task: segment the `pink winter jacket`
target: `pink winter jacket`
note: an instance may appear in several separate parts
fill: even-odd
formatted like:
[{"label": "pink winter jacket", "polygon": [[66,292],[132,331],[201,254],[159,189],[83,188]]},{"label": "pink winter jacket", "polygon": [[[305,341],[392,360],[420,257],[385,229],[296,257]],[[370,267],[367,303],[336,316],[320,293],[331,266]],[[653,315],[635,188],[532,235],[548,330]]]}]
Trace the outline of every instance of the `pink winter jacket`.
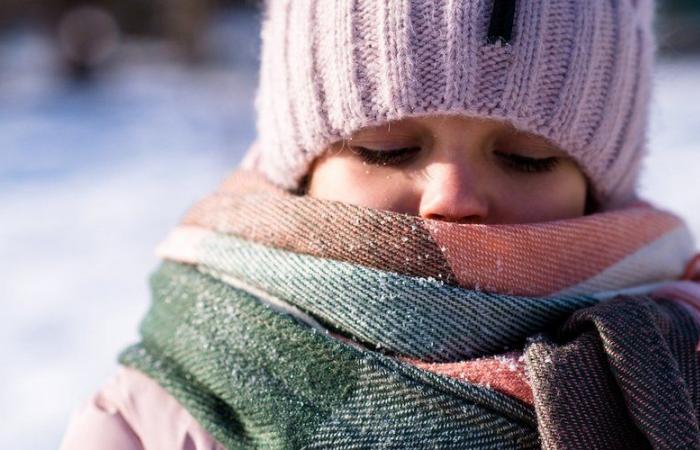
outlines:
[{"label": "pink winter jacket", "polygon": [[109,380],[99,391],[78,408],[71,419],[60,449],[68,450],[225,450],[225,447],[214,440],[171,395],[150,378],[138,371],[127,367],[120,367],[116,375]]},{"label": "pink winter jacket", "polygon": [[[137,370],[121,366],[116,375],[74,413],[61,446],[61,450],[191,450],[226,450],[223,446],[212,438],[173,397],[154,381]],[[700,283],[683,281],[667,284],[654,293],[660,297],[673,299],[685,305],[700,322]]]}]

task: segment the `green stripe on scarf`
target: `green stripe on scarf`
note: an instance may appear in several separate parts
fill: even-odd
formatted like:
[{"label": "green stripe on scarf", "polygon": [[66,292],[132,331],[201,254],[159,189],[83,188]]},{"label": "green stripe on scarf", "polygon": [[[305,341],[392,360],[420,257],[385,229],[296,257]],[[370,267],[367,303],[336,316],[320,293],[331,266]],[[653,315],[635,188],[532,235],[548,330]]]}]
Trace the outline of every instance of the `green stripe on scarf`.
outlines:
[{"label": "green stripe on scarf", "polygon": [[166,262],[152,278],[153,304],[141,327],[142,342],[123,351],[119,362],[143,371],[172,393],[214,437],[228,448],[329,448],[333,447],[362,448],[377,446],[393,448],[538,448],[536,421],[532,409],[518,401],[488,389],[434,375],[373,352],[362,351],[334,339],[266,306],[244,291],[233,288],[188,266]]},{"label": "green stripe on scarf", "polygon": [[495,353],[510,348],[521,347],[527,337],[562,320],[574,311],[598,303],[595,298],[581,295],[539,298],[489,294],[453,286],[432,278],[404,276],[345,262],[325,259],[264,246],[231,236],[213,234],[202,242],[199,251],[200,269],[224,281],[243,282],[308,312],[334,329],[360,340],[365,344],[401,355],[436,362],[458,361]]}]

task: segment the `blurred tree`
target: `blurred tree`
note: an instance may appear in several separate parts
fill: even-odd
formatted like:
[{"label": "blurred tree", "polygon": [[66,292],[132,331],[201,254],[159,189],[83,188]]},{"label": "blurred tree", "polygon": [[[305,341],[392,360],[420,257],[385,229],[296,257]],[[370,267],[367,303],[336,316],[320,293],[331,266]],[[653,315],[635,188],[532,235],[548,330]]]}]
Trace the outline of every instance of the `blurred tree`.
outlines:
[{"label": "blurred tree", "polygon": [[121,34],[127,36],[154,36],[163,37],[177,44],[189,60],[197,61],[202,53],[199,47],[199,38],[208,25],[209,18],[219,9],[244,6],[249,7],[256,6],[263,0],[78,0],[0,0],[0,25],[6,25],[19,19],[31,18],[48,27],[53,34],[61,20],[68,12],[78,8],[89,7],[103,9],[114,17]]},{"label": "blurred tree", "polygon": [[675,55],[693,52],[695,53],[700,52],[700,0],[658,0],[659,10],[659,14],[657,22],[657,33],[659,45],[661,52],[670,55]]},{"label": "blurred tree", "polygon": [[59,21],[56,32],[61,55],[73,79],[79,81],[85,81],[91,79],[96,69],[106,61],[116,50],[121,39],[119,28],[113,14],[106,9],[93,6],[81,6],[68,10]]},{"label": "blurred tree", "polygon": [[686,12],[691,11],[700,12],[700,0],[659,0],[660,8],[662,11],[671,12]]},{"label": "blurred tree", "polygon": [[110,12],[116,19],[120,28],[124,33],[131,34],[149,34],[153,32],[153,19],[158,10],[153,1],[131,0],[94,0],[90,1],[82,0],[43,0],[39,9],[39,15],[40,19],[51,24],[55,23],[70,10],[82,7],[95,7],[102,8]]},{"label": "blurred tree", "polygon": [[214,5],[214,0],[154,0],[157,10],[155,25],[158,32],[179,46],[183,53],[191,62],[195,62],[202,57],[202,52],[199,46],[200,37],[206,26]]},{"label": "blurred tree", "polygon": [[1,25],[0,33],[7,30],[12,25],[26,21],[31,21],[36,16],[36,12],[42,9],[42,2],[32,2],[24,0],[0,0],[0,27]]}]

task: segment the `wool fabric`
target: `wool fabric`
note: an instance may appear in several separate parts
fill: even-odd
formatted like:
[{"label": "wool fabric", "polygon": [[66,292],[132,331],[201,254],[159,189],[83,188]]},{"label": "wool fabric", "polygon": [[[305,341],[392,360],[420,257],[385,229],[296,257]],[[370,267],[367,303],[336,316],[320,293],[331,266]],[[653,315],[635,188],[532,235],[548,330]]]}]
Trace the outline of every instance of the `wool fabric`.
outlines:
[{"label": "wool fabric", "polygon": [[651,74],[655,45],[652,30],[653,0],[275,0],[266,2],[263,22],[261,67],[256,100],[258,141],[257,153],[246,159],[276,184],[286,189],[298,188],[310,165],[330,144],[349,137],[360,128],[402,118],[441,114],[454,114],[507,121],[518,129],[545,137],[572,156],[589,179],[595,196],[604,209],[632,202],[645,145]]},{"label": "wool fabric", "polygon": [[[121,352],[120,363],[143,373],[167,390],[215,440],[228,449],[273,448],[602,449],[700,449],[700,430],[696,412],[700,406],[700,360],[697,352],[700,324],[684,304],[699,305],[698,284],[674,282],[684,273],[693,245],[687,227],[676,217],[645,204],[563,221],[526,225],[485,225],[449,223],[292,194],[276,187],[256,173],[237,172],[214,193],[195,205],[158,249],[164,263],[151,279],[153,303],[141,326],[141,341]],[[490,266],[492,255],[498,269],[480,273],[478,261]]]}]

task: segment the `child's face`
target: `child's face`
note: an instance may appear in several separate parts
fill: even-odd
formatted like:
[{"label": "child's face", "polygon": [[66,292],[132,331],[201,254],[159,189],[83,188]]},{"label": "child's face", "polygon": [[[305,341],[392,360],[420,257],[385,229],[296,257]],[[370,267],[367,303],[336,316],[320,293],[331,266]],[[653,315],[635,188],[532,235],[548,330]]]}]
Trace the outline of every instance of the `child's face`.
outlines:
[{"label": "child's face", "polygon": [[348,140],[334,144],[311,166],[308,195],[319,198],[453,222],[493,224],[538,222],[576,217],[584,214],[587,194],[587,181],[577,165],[563,152],[541,137],[516,131],[506,123],[456,116],[433,116],[407,119],[360,130]]}]

